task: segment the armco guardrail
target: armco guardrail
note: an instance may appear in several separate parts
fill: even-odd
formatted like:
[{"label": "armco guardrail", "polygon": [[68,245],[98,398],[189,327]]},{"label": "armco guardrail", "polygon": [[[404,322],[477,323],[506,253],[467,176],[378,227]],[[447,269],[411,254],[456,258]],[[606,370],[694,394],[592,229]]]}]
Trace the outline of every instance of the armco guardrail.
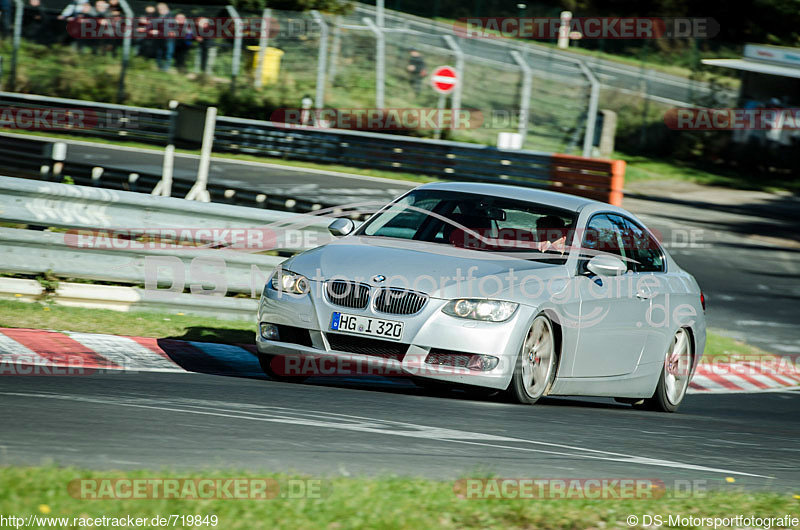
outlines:
[{"label": "armco guardrail", "polygon": [[63,98],[50,97],[12,92],[0,92],[0,107],[9,108],[40,109],[64,109],[82,111],[84,127],[77,126],[64,131],[72,134],[118,140],[126,140],[164,145],[168,133],[170,112],[166,110]]},{"label": "armco guardrail", "polygon": [[181,293],[167,299],[151,297],[146,290],[135,287],[64,282],[60,282],[53,293],[47,293],[38,281],[29,279],[0,277],[0,299],[8,299],[28,302],[41,300],[48,297],[59,305],[78,307],[124,311],[136,310],[141,311],[156,311],[164,313],[188,313],[198,315],[231,319],[252,320],[258,306],[258,300],[253,298],[225,297],[200,295]]},{"label": "armco guardrail", "polygon": [[[70,229],[101,230],[111,233],[118,231],[129,233],[138,229],[165,229],[176,228],[209,229],[241,229],[264,228],[276,234],[271,249],[296,252],[308,247],[302,242],[295,241],[286,230],[301,230],[313,234],[315,246],[329,241],[331,237],[327,229],[330,218],[212,203],[202,203],[167,197],[155,197],[143,194],[89,187],[6,177],[0,177],[0,221]],[[195,239],[202,243],[213,243],[201,233]]]},{"label": "armco guardrail", "polygon": [[[32,275],[51,271],[56,277],[85,279],[154,287],[149,290],[124,290],[121,300],[107,301],[148,308],[172,305],[182,308],[196,307],[199,314],[218,310],[220,315],[242,316],[244,310],[252,305],[228,297],[183,293],[183,287],[193,285],[192,291],[206,289],[210,279],[217,290],[223,285],[226,294],[258,295],[269,272],[284,259],[273,251],[292,253],[323,244],[333,238],[327,230],[330,218],[221,204],[194,202],[176,198],[158,197],[128,192],[0,176],[0,221],[23,225],[29,228],[0,228],[0,246],[3,250],[0,271]],[[232,236],[237,229],[240,242],[256,233],[260,238],[255,248],[240,249],[230,248]],[[84,303],[73,289],[55,293],[74,304]],[[146,268],[152,272],[159,266],[158,274],[147,279]],[[170,244],[159,245],[166,235]]]},{"label": "armco guardrail", "polygon": [[[269,156],[429,175],[448,180],[495,182],[533,187],[550,188],[558,185],[560,172],[553,170],[554,154],[525,150],[502,150],[489,146],[459,142],[423,139],[370,132],[291,126],[284,124],[223,116],[218,118],[214,142],[214,151]],[[42,107],[82,109],[89,107],[100,116],[108,116],[110,121],[102,121],[102,126],[74,129],[69,132],[81,135],[139,141],[164,145],[167,139],[169,112],[160,110],[0,92],[0,107],[29,107],[35,104]],[[608,165],[608,173],[614,164],[624,172],[624,164],[581,157],[562,157],[557,160],[559,168],[567,168],[574,175],[598,175],[585,167],[590,162]],[[576,184],[574,180],[565,189],[571,193],[600,198],[599,189],[618,190],[604,199],[618,204],[622,186],[610,183],[596,186],[597,178],[592,178],[592,185]],[[120,128],[114,129],[115,117],[127,112],[128,118]]]},{"label": "armco guardrail", "polygon": [[[124,191],[151,193],[161,179],[160,175],[137,170],[100,166],[96,163],[87,163],[68,160],[64,163],[58,176],[53,176],[53,162],[46,153],[54,142],[20,135],[0,134],[0,174],[4,174],[50,181],[54,180],[59,181],[65,176],[69,176],[75,184]],[[212,202],[224,203],[282,211],[303,213],[312,212],[335,205],[300,197],[274,193],[267,186],[258,191],[210,183],[206,186]],[[174,177],[172,185],[173,194],[177,197],[184,197],[194,184],[193,180]]]},{"label": "armco guardrail", "polygon": [[[285,258],[268,255],[257,255],[231,251],[223,254],[218,250],[171,250],[145,249],[117,248],[122,245],[110,241],[108,247],[84,248],[69,243],[64,233],[58,233],[8,228],[0,228],[0,245],[3,249],[2,271],[12,273],[37,274],[49,271],[60,277],[146,285],[163,289],[180,286],[179,292],[183,292],[183,286],[202,285],[209,280],[209,273],[213,273],[216,279],[223,279],[226,292],[252,295],[259,292],[264,283],[265,276]],[[153,282],[147,281],[146,270],[154,271],[159,268]]]}]

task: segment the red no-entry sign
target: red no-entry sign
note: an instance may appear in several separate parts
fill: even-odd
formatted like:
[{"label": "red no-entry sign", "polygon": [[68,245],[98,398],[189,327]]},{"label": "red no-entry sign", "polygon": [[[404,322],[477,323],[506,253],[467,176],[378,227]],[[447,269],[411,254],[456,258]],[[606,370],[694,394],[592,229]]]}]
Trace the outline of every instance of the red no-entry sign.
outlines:
[{"label": "red no-entry sign", "polygon": [[454,90],[458,82],[457,75],[455,69],[449,66],[440,66],[435,69],[431,77],[432,87],[441,94],[448,94]]}]

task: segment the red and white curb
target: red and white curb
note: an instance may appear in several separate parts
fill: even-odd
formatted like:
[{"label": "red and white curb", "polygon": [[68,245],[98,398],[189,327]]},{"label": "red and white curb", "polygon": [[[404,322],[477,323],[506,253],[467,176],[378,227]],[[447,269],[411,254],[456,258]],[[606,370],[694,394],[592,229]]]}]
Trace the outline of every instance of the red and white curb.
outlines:
[{"label": "red and white curb", "polygon": [[[102,370],[120,370],[142,372],[195,372],[244,376],[263,375],[255,355],[255,345],[232,345],[191,341],[72,332],[63,332],[32,329],[0,328],[0,375],[71,375],[90,374]],[[733,393],[773,391],[800,388],[800,371],[790,363],[740,361],[732,363],[710,362],[699,366],[690,384],[690,393]]]},{"label": "red and white curb", "polygon": [[733,393],[745,393],[800,389],[800,365],[787,362],[771,356],[765,356],[760,360],[754,359],[723,363],[713,361],[699,365],[690,384],[691,388],[694,392]]},{"label": "red and white curb", "polygon": [[217,373],[229,375],[262,375],[255,353],[255,346],[221,344],[179,340],[121,336],[102,334],[24,329],[0,328],[0,375],[72,375],[89,374],[105,370],[119,370],[145,372],[194,372]]}]

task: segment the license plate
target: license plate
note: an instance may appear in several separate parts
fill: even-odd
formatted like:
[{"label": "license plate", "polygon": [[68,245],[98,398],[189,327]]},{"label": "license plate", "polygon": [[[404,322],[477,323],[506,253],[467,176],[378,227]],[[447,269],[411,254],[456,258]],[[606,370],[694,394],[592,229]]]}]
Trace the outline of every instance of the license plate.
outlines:
[{"label": "license plate", "polygon": [[377,337],[396,341],[401,340],[404,322],[386,320],[365,316],[345,314],[338,312],[333,312],[330,330],[343,333],[365,335]]}]

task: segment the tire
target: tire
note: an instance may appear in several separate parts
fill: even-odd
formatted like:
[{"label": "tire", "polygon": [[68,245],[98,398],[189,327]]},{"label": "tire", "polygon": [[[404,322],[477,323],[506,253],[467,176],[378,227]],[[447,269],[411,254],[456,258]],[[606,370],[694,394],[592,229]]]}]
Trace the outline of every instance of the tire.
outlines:
[{"label": "tire", "polygon": [[543,396],[548,394],[555,378],[557,363],[556,340],[552,323],[546,315],[540,314],[533,321],[524,339],[517,359],[513,376],[508,391],[515,400],[522,404],[534,404]]},{"label": "tire", "polygon": [[262,370],[270,379],[281,382],[298,383],[304,382],[307,378],[307,376],[289,376],[277,373],[272,367],[273,360],[279,356],[273,355],[259,354],[258,357],[260,365]]},{"label": "tire", "polygon": [[650,410],[673,413],[677,410],[685,396],[691,374],[693,356],[691,336],[687,328],[681,328],[676,333],[667,351],[657,386],[653,396],[645,401],[643,408]]}]

